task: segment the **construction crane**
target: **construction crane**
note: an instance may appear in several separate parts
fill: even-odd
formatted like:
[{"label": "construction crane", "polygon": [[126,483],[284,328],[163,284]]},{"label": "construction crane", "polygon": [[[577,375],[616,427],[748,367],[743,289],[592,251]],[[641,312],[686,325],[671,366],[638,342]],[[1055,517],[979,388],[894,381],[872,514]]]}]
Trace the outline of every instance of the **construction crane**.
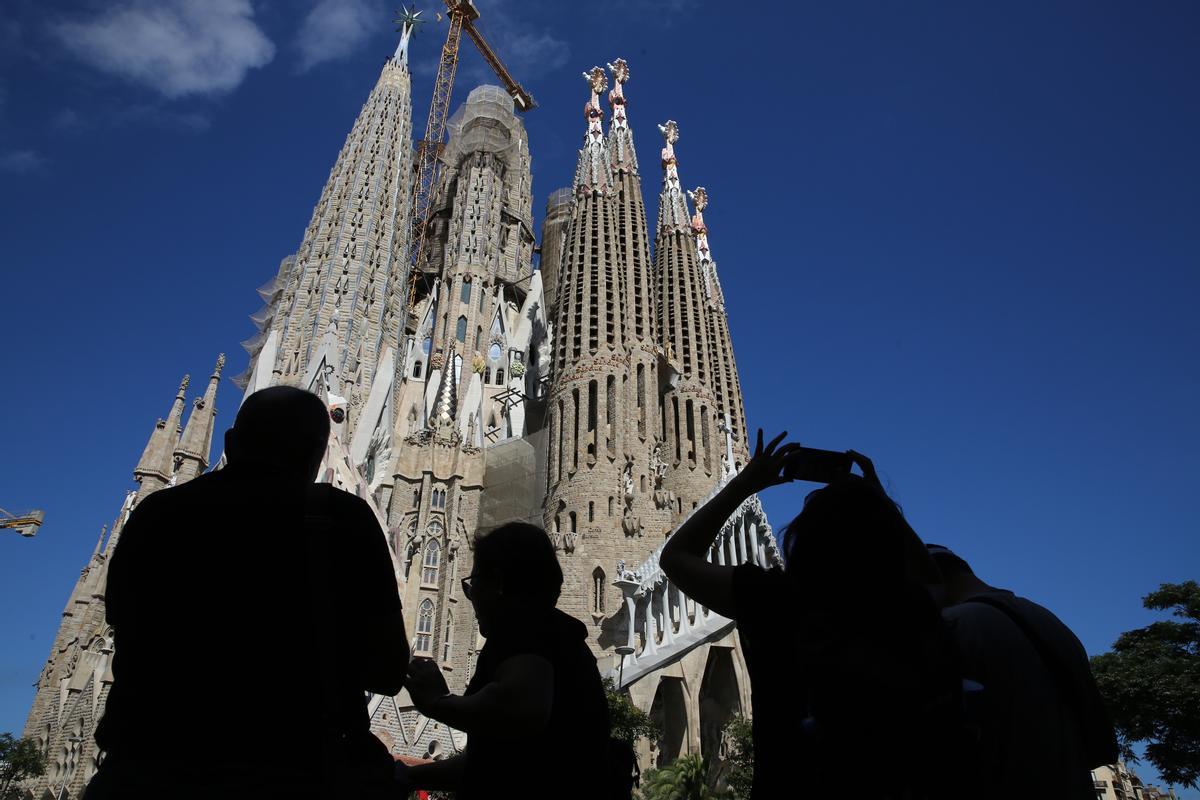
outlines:
[{"label": "construction crane", "polygon": [[0,507],[0,529],[11,529],[25,537],[33,537],[44,520],[44,512],[40,510],[35,510],[24,513],[13,514]]},{"label": "construction crane", "polygon": [[[442,49],[424,137],[418,144],[416,172],[413,196],[413,212],[410,242],[412,265],[408,303],[410,309],[415,305],[417,281],[424,269],[424,246],[435,187],[440,170],[438,159],[442,151],[452,91],[458,63],[459,49],[462,33],[466,32],[513,99],[516,109],[524,113],[536,107],[534,99],[512,76],[475,25],[480,15],[473,0],[445,0],[449,29]],[[411,12],[405,12],[397,22],[412,16]]]}]

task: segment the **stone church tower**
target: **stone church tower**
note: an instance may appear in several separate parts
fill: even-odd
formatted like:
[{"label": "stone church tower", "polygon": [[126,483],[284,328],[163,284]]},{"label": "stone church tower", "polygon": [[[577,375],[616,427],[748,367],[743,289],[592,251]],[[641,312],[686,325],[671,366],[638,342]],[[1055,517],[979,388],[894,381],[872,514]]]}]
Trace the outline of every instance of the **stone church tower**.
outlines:
[{"label": "stone church tower", "polygon": [[[320,479],[359,495],[371,505],[387,538],[413,652],[436,659],[454,690],[466,686],[483,642],[458,580],[470,573],[475,536],[516,518],[545,526],[566,575],[560,607],[585,623],[599,666],[660,722],[664,735],[641,752],[644,763],[664,763],[685,752],[720,755],[720,731],[732,713],[749,711],[749,689],[734,624],[680,594],[658,568],[658,555],[673,528],[746,461],[746,424],[724,305],[703,217],[708,195],[697,188],[691,218],[673,153],[678,127],[668,122],[654,259],[625,92],[630,70],[622,59],[610,64],[612,91],[604,70],[590,69],[585,135],[572,186],[550,195],[536,270],[530,142],[510,97],[499,87],[476,87],[452,117],[419,275],[410,276],[409,229],[412,183],[411,100],[406,27],[338,156],[298,248],[261,289],[248,369],[232,380],[243,395],[275,384],[299,385],[326,401],[333,424]],[[104,617],[105,566],[131,510],[147,495],[222,466],[211,458],[223,355],[184,424],[187,378],[150,437],[119,515],[80,575],[42,674],[26,729],[48,755],[50,770],[32,789],[37,796],[78,797],[99,762],[92,734],[111,684],[112,636]],[[441,757],[463,748],[465,736],[419,714],[403,693],[369,700],[372,729],[395,754]],[[718,563],[779,563],[773,537],[757,498],[750,499],[728,521],[709,557]],[[605,97],[612,119],[605,132]]]}]

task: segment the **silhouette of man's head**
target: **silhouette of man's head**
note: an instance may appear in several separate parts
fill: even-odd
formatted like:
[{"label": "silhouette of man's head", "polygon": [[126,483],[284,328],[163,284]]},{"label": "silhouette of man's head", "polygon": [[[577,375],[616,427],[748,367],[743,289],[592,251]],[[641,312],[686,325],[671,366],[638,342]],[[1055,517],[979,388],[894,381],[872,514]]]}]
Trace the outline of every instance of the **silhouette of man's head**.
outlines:
[{"label": "silhouette of man's head", "polygon": [[845,599],[847,595],[861,595],[860,588],[867,586],[883,590],[900,585],[905,579],[905,543],[911,532],[898,507],[884,492],[858,476],[851,475],[810,493],[801,512],[785,529],[784,546],[788,573],[808,592],[834,600]]},{"label": "silhouette of man's head", "polygon": [[530,609],[547,610],[554,608],[561,592],[563,573],[549,539],[544,530],[528,523],[512,522],[476,538],[472,573],[469,581],[470,595],[482,632],[486,637],[488,629],[508,615]]},{"label": "silhouette of man's head", "polygon": [[268,464],[297,478],[315,480],[329,437],[330,419],[324,404],[314,394],[294,387],[278,386],[258,391],[247,397],[239,410],[233,426],[225,435],[227,457],[231,464],[253,463]]}]

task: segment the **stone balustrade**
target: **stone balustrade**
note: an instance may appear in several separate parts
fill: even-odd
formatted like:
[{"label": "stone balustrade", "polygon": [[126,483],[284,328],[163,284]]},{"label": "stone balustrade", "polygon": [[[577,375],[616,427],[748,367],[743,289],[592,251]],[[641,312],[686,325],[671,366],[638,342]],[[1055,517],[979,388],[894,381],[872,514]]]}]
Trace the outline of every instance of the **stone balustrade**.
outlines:
[{"label": "stone balustrade", "polygon": [[[627,641],[616,649],[621,659],[613,677],[624,687],[658,668],[679,658],[695,646],[724,635],[734,625],[733,621],[693,601],[672,584],[660,567],[659,559],[668,538],[632,571],[622,562],[617,565],[617,578],[613,584],[622,591],[626,619]],[[752,496],[743,502],[723,526],[708,553],[708,560],[713,563],[733,566],[751,562],[766,569],[783,563],[771,529],[758,497]]]}]

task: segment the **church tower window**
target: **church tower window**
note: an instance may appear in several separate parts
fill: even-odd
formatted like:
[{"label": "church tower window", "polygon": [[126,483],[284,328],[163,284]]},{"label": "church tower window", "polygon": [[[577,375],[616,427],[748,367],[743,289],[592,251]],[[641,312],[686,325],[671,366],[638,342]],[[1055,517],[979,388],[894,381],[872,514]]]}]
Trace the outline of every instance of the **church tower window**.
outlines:
[{"label": "church tower window", "polygon": [[442,641],[442,662],[449,662],[451,649],[453,622],[453,613],[448,611]]},{"label": "church tower window", "polygon": [[601,614],[605,613],[605,607],[606,577],[602,568],[598,567],[593,571],[592,577],[593,581],[592,602],[592,613]]},{"label": "church tower window", "polygon": [[422,586],[437,586],[441,552],[441,544],[435,539],[430,538],[425,546],[422,564]]},{"label": "church tower window", "polygon": [[461,343],[465,344],[467,325],[467,320],[465,316],[460,316],[457,321],[456,328],[456,339]]},{"label": "church tower window", "polygon": [[413,649],[415,654],[426,654],[430,653],[433,625],[434,603],[428,597],[420,603],[416,637]]},{"label": "church tower window", "polygon": [[462,283],[460,294],[460,299],[462,303],[469,304],[471,299],[471,293],[472,287],[468,276]]}]

